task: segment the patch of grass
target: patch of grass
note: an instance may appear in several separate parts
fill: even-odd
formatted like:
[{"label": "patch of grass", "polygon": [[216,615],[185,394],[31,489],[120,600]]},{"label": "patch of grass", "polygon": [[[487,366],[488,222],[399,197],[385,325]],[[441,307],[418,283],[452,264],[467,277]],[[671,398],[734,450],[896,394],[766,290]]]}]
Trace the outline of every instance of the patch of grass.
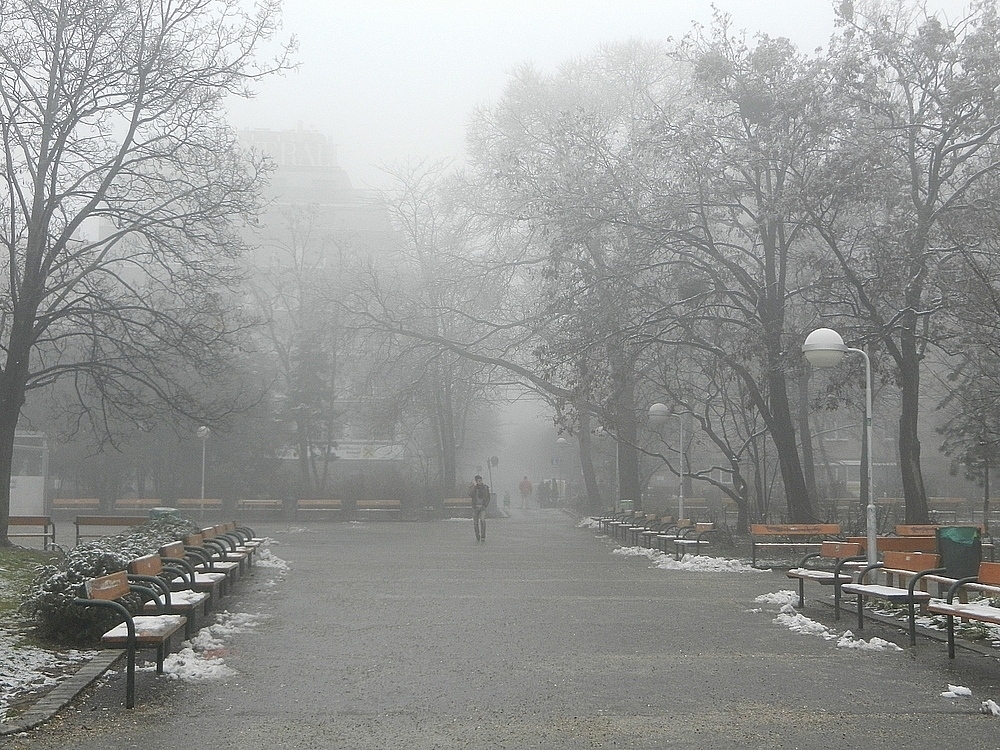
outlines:
[{"label": "patch of grass", "polygon": [[15,547],[0,547],[0,619],[7,620],[16,617],[16,613],[23,600],[23,595],[36,578],[41,567],[55,563],[61,557],[58,553],[13,546]]}]

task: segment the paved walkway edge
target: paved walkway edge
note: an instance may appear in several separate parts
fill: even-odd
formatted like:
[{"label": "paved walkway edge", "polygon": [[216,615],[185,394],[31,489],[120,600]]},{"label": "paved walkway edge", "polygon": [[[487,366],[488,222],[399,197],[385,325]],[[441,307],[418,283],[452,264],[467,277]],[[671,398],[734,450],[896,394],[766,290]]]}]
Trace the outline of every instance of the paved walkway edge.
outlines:
[{"label": "paved walkway edge", "polygon": [[54,715],[103,674],[125,655],[123,651],[110,650],[100,652],[72,676],[59,684],[42,697],[13,723],[0,723],[0,736],[12,735],[30,730],[50,720]]}]

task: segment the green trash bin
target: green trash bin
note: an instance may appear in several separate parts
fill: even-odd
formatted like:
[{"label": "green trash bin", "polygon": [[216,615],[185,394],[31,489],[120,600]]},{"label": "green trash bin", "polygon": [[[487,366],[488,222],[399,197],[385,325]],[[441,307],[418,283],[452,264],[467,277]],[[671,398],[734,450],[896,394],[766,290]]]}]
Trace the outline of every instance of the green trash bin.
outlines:
[{"label": "green trash bin", "polygon": [[938,553],[941,558],[941,567],[945,568],[945,575],[950,578],[958,579],[962,578],[973,577],[977,575],[981,558],[981,533],[978,526],[944,526],[936,529],[937,545]]},{"label": "green trash bin", "polygon": [[179,512],[176,508],[166,507],[155,507],[150,509],[149,514],[150,520],[155,520],[166,517],[180,518]]}]

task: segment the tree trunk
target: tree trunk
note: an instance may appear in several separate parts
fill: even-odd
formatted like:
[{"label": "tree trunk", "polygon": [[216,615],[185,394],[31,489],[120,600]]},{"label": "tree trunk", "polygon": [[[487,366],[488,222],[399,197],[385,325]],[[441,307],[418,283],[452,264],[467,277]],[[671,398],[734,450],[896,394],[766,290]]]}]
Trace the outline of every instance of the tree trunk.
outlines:
[{"label": "tree trunk", "polygon": [[803,474],[796,442],[795,431],[789,404],[784,374],[779,368],[771,367],[768,376],[771,416],[771,438],[777,450],[779,465],[786,494],[789,523],[809,523],[817,520],[813,511]]},{"label": "tree trunk", "polygon": [[900,366],[901,408],[899,423],[899,450],[900,468],[905,504],[905,522],[909,524],[924,524],[929,522],[928,504],[921,470],[920,459],[921,446],[918,435],[919,391],[919,357],[914,336],[907,328],[901,335],[900,340],[901,359]]},{"label": "tree trunk", "polygon": [[634,510],[641,510],[642,506],[639,452],[637,448],[638,429],[633,390],[629,388],[620,392],[616,406],[616,420],[619,438],[617,443],[618,473],[620,501],[631,501]]},{"label": "tree trunk", "polygon": [[598,512],[604,509],[593,461],[592,436],[590,429],[591,420],[588,412],[580,411],[578,438],[582,474],[586,491],[586,511],[591,512]]}]

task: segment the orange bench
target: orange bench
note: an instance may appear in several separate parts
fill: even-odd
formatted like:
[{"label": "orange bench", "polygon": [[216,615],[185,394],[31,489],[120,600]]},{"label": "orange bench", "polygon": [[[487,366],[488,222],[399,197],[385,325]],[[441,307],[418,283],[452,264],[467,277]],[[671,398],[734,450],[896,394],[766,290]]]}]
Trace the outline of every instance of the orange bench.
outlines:
[{"label": "orange bench", "polygon": [[[916,605],[920,604],[924,609],[931,600],[931,595],[927,590],[916,589],[927,576],[944,574],[945,569],[940,567],[940,555],[916,552],[887,551],[883,557],[883,561],[866,566],[859,574],[857,582],[842,585],[841,589],[843,594],[855,594],[857,598],[858,630],[862,631],[864,624],[864,598],[875,598],[899,604],[907,604],[908,610],[910,645],[916,645]],[[879,569],[887,578],[887,584],[864,583],[868,574]],[[894,581],[898,581],[898,585],[892,585]]]},{"label": "orange bench", "polygon": [[929,603],[927,612],[946,615],[949,658],[954,658],[955,652],[954,618],[958,617],[964,620],[974,620],[1000,626],[1000,608],[983,602],[964,603],[961,601],[955,602],[955,597],[970,590],[977,591],[990,597],[1000,596],[1000,563],[992,562],[981,562],[976,576],[972,578],[958,579],[949,589],[945,601],[936,600]]},{"label": "orange bench", "polygon": [[74,603],[84,607],[98,607],[113,610],[122,622],[102,635],[101,644],[106,647],[124,649],[127,655],[126,686],[126,708],[134,708],[136,657],[138,649],[156,649],[156,674],[164,674],[163,664],[172,636],[186,626],[186,618],[182,615],[170,614],[132,615],[129,610],[120,600],[130,594],[137,593],[145,599],[158,600],[158,593],[147,587],[129,583],[125,570],[88,580],[84,583]]},{"label": "orange bench", "polygon": [[841,535],[841,528],[839,524],[824,523],[796,524],[751,524],[751,538],[752,566],[755,567],[759,549],[778,549],[796,552],[820,551],[823,540]]}]

